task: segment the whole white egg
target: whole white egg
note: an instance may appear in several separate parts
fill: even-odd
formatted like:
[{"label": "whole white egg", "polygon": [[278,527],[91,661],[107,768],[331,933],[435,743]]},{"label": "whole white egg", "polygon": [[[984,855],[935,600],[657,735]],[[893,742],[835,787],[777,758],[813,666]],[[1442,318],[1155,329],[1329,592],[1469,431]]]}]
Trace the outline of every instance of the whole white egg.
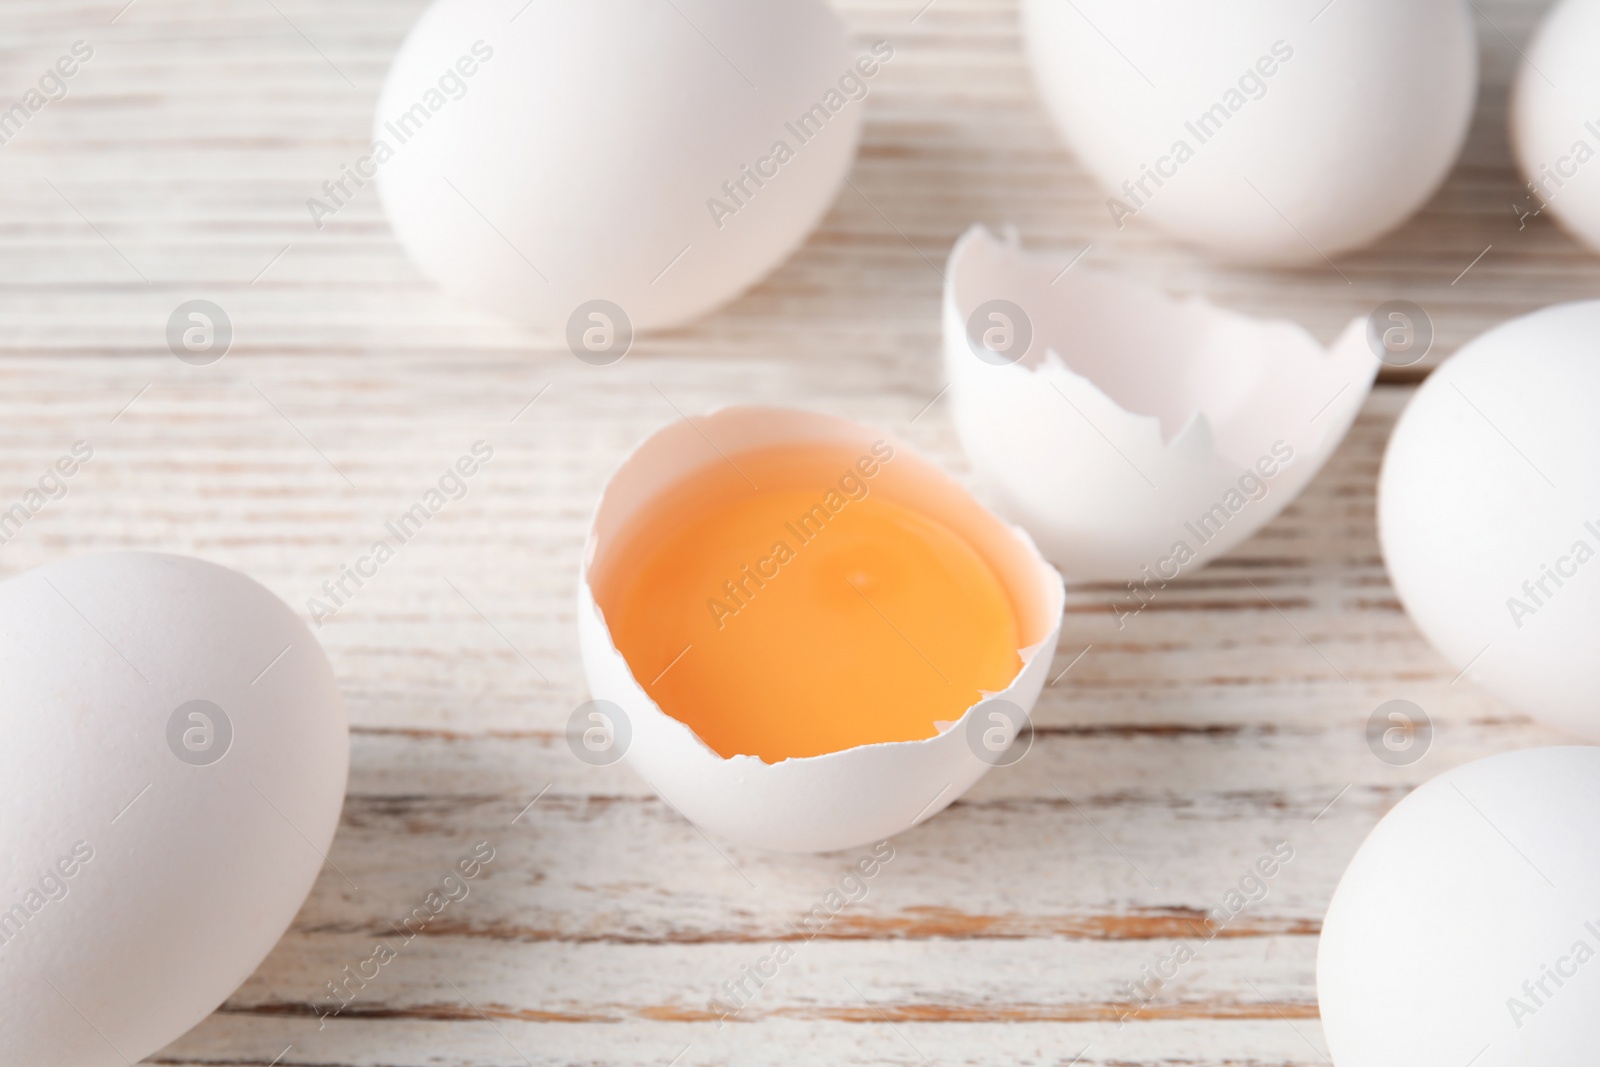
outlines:
[{"label": "whole white egg", "polygon": [[1527,187],[1517,203],[1518,216],[1535,216],[1548,209],[1568,230],[1600,253],[1600,112],[1600,66],[1593,57],[1600,44],[1600,4],[1590,0],[1563,0],[1547,13],[1527,46],[1514,85],[1511,113],[1511,138]]},{"label": "whole white egg", "polygon": [[1378,530],[1390,577],[1410,616],[1448,661],[1511,706],[1588,739],[1600,739],[1595,697],[1600,689],[1600,505],[1600,301],[1556,305],[1501,325],[1464,346],[1426,379],[1396,425],[1383,462],[1378,492]]},{"label": "whole white egg", "polygon": [[1361,846],[1337,887],[1323,925],[1318,951],[1317,984],[1324,1033],[1336,1067],[1589,1067],[1600,1040],[1600,850],[1600,749],[1590,747],[1533,748],[1494,756],[1456,768],[1426,783],[1390,811]]},{"label": "whole white egg", "polygon": [[1171,0],[1022,0],[1025,28],[1034,76],[1056,123],[1080,163],[1105,187],[1107,214],[1121,229],[1137,217],[1231,260],[1278,264],[1313,263],[1369,242],[1408,218],[1438,187],[1463,144],[1477,89],[1477,53],[1470,10],[1463,0],[1232,0],[1200,4]]},{"label": "whole white egg", "polygon": [[894,51],[887,42],[852,50],[841,23],[823,0],[672,0],[541,0],[525,7],[483,0],[435,0],[412,29],[393,63],[377,108],[373,160],[363,169],[377,175],[384,206],[399,238],[424,272],[457,296],[552,336],[568,335],[598,357],[623,352],[631,331],[682,324],[730,300],[772,270],[805,239],[833,200],[854,158],[867,97]]},{"label": "whole white egg", "polygon": [[0,1061],[58,1067],[122,1067],[150,1055],[201,1021],[251,974],[287,928],[319,873],[339,819],[348,768],[348,734],[337,683],[317,641],[289,607],[255,581],[227,568],[190,558],[128,551],[84,557],[33,569],[0,585],[0,719],[7,737],[0,754],[0,987]]}]

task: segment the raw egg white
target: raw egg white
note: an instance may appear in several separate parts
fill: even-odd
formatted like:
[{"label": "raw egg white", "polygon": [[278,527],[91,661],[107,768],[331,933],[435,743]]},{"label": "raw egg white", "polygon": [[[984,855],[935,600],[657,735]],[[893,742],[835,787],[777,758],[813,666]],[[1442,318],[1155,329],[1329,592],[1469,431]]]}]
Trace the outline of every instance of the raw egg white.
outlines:
[{"label": "raw egg white", "polygon": [[[983,511],[952,479],[896,438],[846,420],[789,409],[730,407],[690,420],[678,419],[650,437],[628,457],[606,485],[594,517],[580,574],[578,617],[582,656],[591,694],[615,721],[595,718],[596,726],[626,740],[625,759],[668,803],[699,827],[736,843],[789,852],[828,851],[869,843],[904,831],[949,806],[1008,751],[1042,687],[1058,635],[1065,596],[1060,577],[1041,557],[1026,534]],[[841,446],[867,454],[875,443],[890,445],[894,458],[874,477],[870,493],[942,522],[986,558],[1006,591],[1016,615],[1020,665],[1011,683],[968,708],[956,723],[940,722],[938,734],[924,739],[866,744],[818,755],[767,762],[755,755],[720,756],[685,723],[664,712],[645,690],[659,664],[630,664],[618,649],[599,600],[612,575],[637,562],[625,553],[631,521],[665,491],[716,464],[737,464],[740,454],[777,445]],[[747,714],[758,717],[769,711],[758,703]]]},{"label": "raw egg white", "polygon": [[1337,887],[1321,930],[1316,984],[1323,1028],[1336,1067],[1576,1067],[1593,1065],[1600,1029],[1600,880],[1600,749],[1589,747],[1534,748],[1490,757],[1449,771],[1410,794],[1383,818],[1356,854]]},{"label": "raw egg white", "polygon": [[1199,4],[1173,0],[1023,0],[1025,28],[1034,75],[1055,121],[1078,160],[1105,188],[1108,216],[1119,228],[1141,219],[1228,259],[1273,264],[1310,264],[1369,242],[1409,217],[1437,188],[1460,150],[1472,111],[1477,85],[1477,54],[1470,8],[1461,0],[1231,0]]},{"label": "raw egg white", "polygon": [[1511,138],[1527,187],[1518,203],[1518,215],[1536,216],[1547,210],[1591,249],[1600,253],[1600,66],[1594,59],[1600,44],[1600,5],[1590,0],[1562,0],[1546,14],[1528,45],[1514,84],[1511,112]]},{"label": "raw egg white", "polygon": [[348,734],[339,692],[327,659],[307,628],[284,602],[243,574],[193,558],[125,551],[38,567],[0,584],[0,709],[7,742],[0,746],[0,778],[7,791],[0,819],[0,1045],[5,1063],[82,1067],[124,1067],[155,1052],[201,1021],[251,974],[286,929],[317,878],[339,819],[348,769]]},{"label": "raw egg white", "polygon": [[1380,364],[1366,338],[1365,319],[1354,320],[1330,349],[1290,322],[1251,319],[1194,298],[1179,301],[1064,258],[1024,253],[1014,233],[1003,241],[977,226],[959,241],[950,256],[944,302],[945,361],[956,428],[987,494],[1005,516],[1022,525],[1070,580],[1128,580],[1152,596],[1164,583],[1205,565],[1260,529],[1294,499],[1332,454],[1362,406]]},{"label": "raw egg white", "polygon": [[768,273],[804,240],[833,200],[854,157],[867,97],[894,53],[891,44],[850,48],[841,23],[823,0],[778,0],[757,5],[731,0],[541,0],[526,6],[478,0],[434,0],[409,34],[392,65],[377,110],[374,139],[385,159],[365,166],[376,172],[385,208],[399,238],[424,272],[457,296],[549,335],[562,336],[575,320],[578,338],[595,321],[608,331],[682,324],[728,301]]},{"label": "raw egg white", "polygon": [[1378,493],[1378,530],[1391,581],[1415,623],[1453,666],[1513,707],[1587,739],[1600,740],[1594,697],[1600,687],[1600,478],[1600,301],[1556,305],[1501,325],[1469,343],[1427,377],[1396,425],[1384,458]]}]

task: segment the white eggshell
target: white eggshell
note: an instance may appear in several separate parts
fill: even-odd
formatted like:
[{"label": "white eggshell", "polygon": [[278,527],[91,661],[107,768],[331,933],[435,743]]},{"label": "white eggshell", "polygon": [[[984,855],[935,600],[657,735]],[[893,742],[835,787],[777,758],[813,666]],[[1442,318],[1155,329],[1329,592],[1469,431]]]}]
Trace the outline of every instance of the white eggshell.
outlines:
[{"label": "white eggshell", "polygon": [[1600,552],[1600,318],[1600,301],[1556,305],[1501,325],[1464,346],[1426,379],[1396,425],[1384,458],[1378,494],[1378,529],[1391,581],[1415,623],[1452,664],[1511,706],[1587,739],[1600,739],[1595,699],[1600,687],[1600,563],[1591,557]]},{"label": "white eggshell", "polygon": [[[1014,234],[1004,242],[976,226],[954,246],[947,269],[943,311],[945,361],[956,428],[986,493],[1002,514],[1022,525],[1070,580],[1163,580],[1197,569],[1254,533],[1290,503],[1331,455],[1362,406],[1380,363],[1367,344],[1365,320],[1354,320],[1329,350],[1292,322],[1258,320],[1214,307],[1198,297],[1178,301],[1116,277],[1059,259],[1022,253]],[[968,333],[975,314],[994,300],[1009,301],[1021,315],[1007,363],[981,356]],[[1181,543],[1193,554],[1185,563],[1174,550]]]},{"label": "white eggshell", "polygon": [[[1600,1036],[1600,850],[1600,748],[1562,747],[1521,750],[1476,761],[1436,777],[1400,802],[1368,836],[1339,883],[1321,930],[1316,982],[1323,1028],[1336,1067],[1590,1067]],[[1544,977],[1546,967],[1563,972],[1554,980]]]},{"label": "white eggshell", "polygon": [[1447,173],[1464,140],[1477,89],[1477,54],[1470,8],[1461,0],[1232,0],[1199,4],[1174,0],[1023,0],[1024,24],[1033,71],[1050,112],[1077,159],[1124,208],[1107,203],[1107,214],[1121,226],[1133,216],[1230,259],[1275,264],[1313,263],[1367,243],[1402,222],[1426,201]]},{"label": "white eggshell", "polygon": [[766,763],[754,755],[724,758],[710,749],[687,725],[663,712],[647,694],[614,643],[591,586],[591,576],[627,563],[608,552],[635,513],[666,488],[728,455],[768,446],[809,442],[863,446],[886,439],[895,450],[894,468],[879,474],[873,492],[915,506],[965,537],[994,567],[1018,611],[1022,668],[1005,691],[987,695],[1029,711],[1043,686],[1059,632],[1065,593],[1059,575],[1041,558],[1026,534],[983,511],[946,475],[894,436],[840,418],[783,408],[728,407],[689,421],[678,419],[648,438],[624,461],[605,487],[589,535],[580,575],[578,615],[581,652],[591,695],[620,706],[633,732],[624,758],[674,808],[701,828],[735,842],[785,852],[823,852],[852,847],[893,836],[937,814],[965,792],[991,766],[971,749],[966,734],[972,708],[951,728],[931,739],[861,746],[825,755]]},{"label": "white eggshell", "polygon": [[[0,585],[0,714],[7,742],[0,746],[0,842],[0,1057],[7,1063],[81,1067],[119,1067],[145,1058],[201,1021],[250,975],[286,929],[317,877],[338,821],[347,776],[349,739],[338,687],[320,646],[288,606],[245,575],[197,559],[127,551],[83,557],[30,570]],[[222,709],[203,722],[175,712],[197,699]]]},{"label": "white eggshell", "polygon": [[[550,335],[562,335],[579,304],[602,298],[621,307],[636,330],[681,324],[731,299],[769,272],[803,241],[831,203],[853,159],[866,102],[840,93],[840,80],[850,73],[869,94],[884,54],[850,48],[842,24],[822,0],[673,0],[538,0],[523,11],[485,0],[434,0],[408,35],[388,75],[377,109],[374,139],[393,148],[393,158],[376,166],[382,199],[396,233],[419,266],[443,287],[464,299]],[[440,93],[437,112],[402,127],[402,117],[466,56],[474,69],[458,99]],[[744,194],[731,199],[723,183],[739,181],[746,166],[770,173],[761,185],[745,178]],[[821,103],[824,115],[800,130],[800,117]],[[772,153],[782,141],[794,157],[780,164]],[[865,79],[853,65],[864,56],[875,77]],[[730,216],[712,209],[713,199],[738,210]]]},{"label": "white eggshell", "polygon": [[1586,245],[1600,253],[1600,106],[1600,66],[1594,59],[1600,44],[1600,4],[1590,0],[1562,0],[1547,13],[1527,46],[1514,85],[1511,113],[1511,139],[1525,180],[1531,185],[1518,199],[1518,214],[1538,215],[1547,210]]}]

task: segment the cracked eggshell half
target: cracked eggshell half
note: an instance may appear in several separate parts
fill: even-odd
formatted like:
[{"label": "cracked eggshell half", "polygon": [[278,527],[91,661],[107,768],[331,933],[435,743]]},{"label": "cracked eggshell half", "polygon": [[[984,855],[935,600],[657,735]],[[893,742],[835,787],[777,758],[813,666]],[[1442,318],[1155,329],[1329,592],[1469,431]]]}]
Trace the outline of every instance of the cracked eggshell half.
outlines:
[{"label": "cracked eggshell half", "polygon": [[142,551],[79,557],[29,570],[0,584],[0,714],[7,740],[0,748],[0,943],[0,1060],[63,1067],[120,1067],[151,1055],[203,1020],[251,975],[287,928],[315,882],[339,822],[348,770],[348,732],[338,686],[324,653],[304,623],[283,601],[244,574],[198,559]]},{"label": "cracked eggshell half", "polygon": [[1227,312],[1197,297],[1176,299],[1062,259],[1023,253],[1014,233],[1003,240],[976,226],[958,241],[949,260],[943,306],[945,360],[956,427],[981,483],[1001,514],[1021,524],[1071,581],[1171,580],[1225,553],[1274,518],[1314,476],[1342,439],[1361,407],[1380,365],[1367,339],[1367,319],[1352,321],[1331,348],[1324,348],[1299,325]]},{"label": "cracked eggshell half", "polygon": [[1104,189],[1108,216],[1119,227],[1146,221],[1229,260],[1273,264],[1312,264],[1367,243],[1403,222],[1429,198],[1447,175],[1464,142],[1476,98],[1478,57],[1472,11],[1464,0],[1214,0],[1203,5],[1176,0],[1023,0],[1022,13],[1030,64],[1044,101],[1075,157]]},{"label": "cracked eggshell half", "polygon": [[802,243],[832,203],[854,158],[870,88],[894,50],[888,42],[853,50],[841,22],[824,0],[675,0],[542,0],[521,13],[487,0],[433,0],[405,39],[388,74],[375,116],[373,152],[355,163],[361,180],[376,177],[386,213],[402,244],[423,272],[457,297],[550,336],[565,336],[571,320],[588,327],[591,302],[606,301],[614,330],[665,328],[687,322],[732,299],[772,270]]},{"label": "cracked eggshell half", "polygon": [[984,698],[1008,701],[1027,714],[1042,689],[1058,637],[1065,597],[1060,576],[1040,555],[1027,534],[990,514],[948,475],[892,435],[840,418],[786,408],[726,407],[696,418],[676,420],[647,439],[624,461],[605,486],[590,531],[580,571],[578,618],[582,656],[591,696],[621,708],[631,733],[623,758],[669,804],[702,829],[736,843],[787,852],[826,852],[879,841],[915,826],[958,799],[993,763],[977,756],[967,737],[981,700],[933,738],[862,745],[830,753],[769,763],[753,755],[720,756],[685,723],[665,713],[652,699],[616,645],[594,591],[611,570],[629,565],[617,550],[632,519],[668,488],[742,452],[784,444],[864,447],[886,439],[894,450],[893,471],[886,466],[871,490],[942,522],[977,550],[997,575],[1016,613],[1021,667],[1007,688]]}]

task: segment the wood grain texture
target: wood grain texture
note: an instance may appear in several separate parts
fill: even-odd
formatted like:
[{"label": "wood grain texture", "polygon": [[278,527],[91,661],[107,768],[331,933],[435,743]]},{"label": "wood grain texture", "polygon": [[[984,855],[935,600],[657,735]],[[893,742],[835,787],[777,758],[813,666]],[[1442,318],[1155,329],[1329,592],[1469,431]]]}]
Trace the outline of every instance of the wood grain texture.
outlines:
[{"label": "wood grain texture", "polygon": [[[219,1012],[150,1062],[187,1065],[850,1064],[1322,1064],[1313,964],[1321,916],[1344,864],[1381,813],[1425,777],[1483,754],[1557,739],[1459,679],[1416,633],[1388,585],[1374,534],[1373,486],[1387,434],[1421,373],[1490,325],[1550,302],[1594,295],[1600,264],[1543,218],[1520,230],[1510,206],[1521,190],[1504,135],[1507,83],[1543,0],[1477,3],[1485,80],[1467,149],[1443,188],[1414,220],[1332,269],[1278,272],[1223,268],[1137,224],[1119,232],[1036,103],[1009,0],[840,0],[856,37],[895,41],[898,56],[874,85],[853,181],[800,252],[740,300],[694,327],[642,339],[621,364],[595,369],[441,296],[403,257],[370,191],[317,231],[303,202],[364,146],[381,77],[423,0],[14,0],[0,9],[0,54],[17,93],[77,38],[96,48],[65,101],[51,104],[0,150],[0,507],[9,506],[76,439],[93,443],[94,459],[0,551],[0,575],[75,553],[134,546],[199,554],[248,571],[298,608],[479,438],[496,450],[481,476],[319,633],[339,673],[355,732],[350,796],[331,858],[357,888],[328,868],[277,951]],[[963,477],[966,467],[939,394],[938,274],[952,240],[972,222],[1018,225],[1027,244],[1071,253],[1092,244],[1086,263],[1249,312],[1298,320],[1325,340],[1384,300],[1404,296],[1429,310],[1439,337],[1427,364],[1385,376],[1335,458],[1302,496],[1262,533],[1118,625],[1115,588],[1073,585],[1053,676],[1031,753],[901,839],[870,890],[813,936],[799,926],[853,857],[781,857],[707,841],[623,768],[592,769],[570,757],[560,730],[583,693],[572,620],[577,558],[599,484],[633,443],[683,410],[732,401],[796,403],[891,427]],[[196,296],[228,308],[237,340],[221,364],[190,368],[167,354],[162,329],[173,307]],[[1425,707],[1439,733],[1422,763],[1397,769],[1372,757],[1363,728],[1377,704],[1399,696]],[[496,855],[469,893],[404,944],[394,927],[478,840]],[[1200,925],[1278,841],[1295,856],[1214,939]],[[721,1026],[708,1002],[780,943],[794,955],[733,1020]],[[333,1018],[326,989],[381,942],[397,955]],[[1180,942],[1198,952],[1147,1006],[1128,989]]]}]

